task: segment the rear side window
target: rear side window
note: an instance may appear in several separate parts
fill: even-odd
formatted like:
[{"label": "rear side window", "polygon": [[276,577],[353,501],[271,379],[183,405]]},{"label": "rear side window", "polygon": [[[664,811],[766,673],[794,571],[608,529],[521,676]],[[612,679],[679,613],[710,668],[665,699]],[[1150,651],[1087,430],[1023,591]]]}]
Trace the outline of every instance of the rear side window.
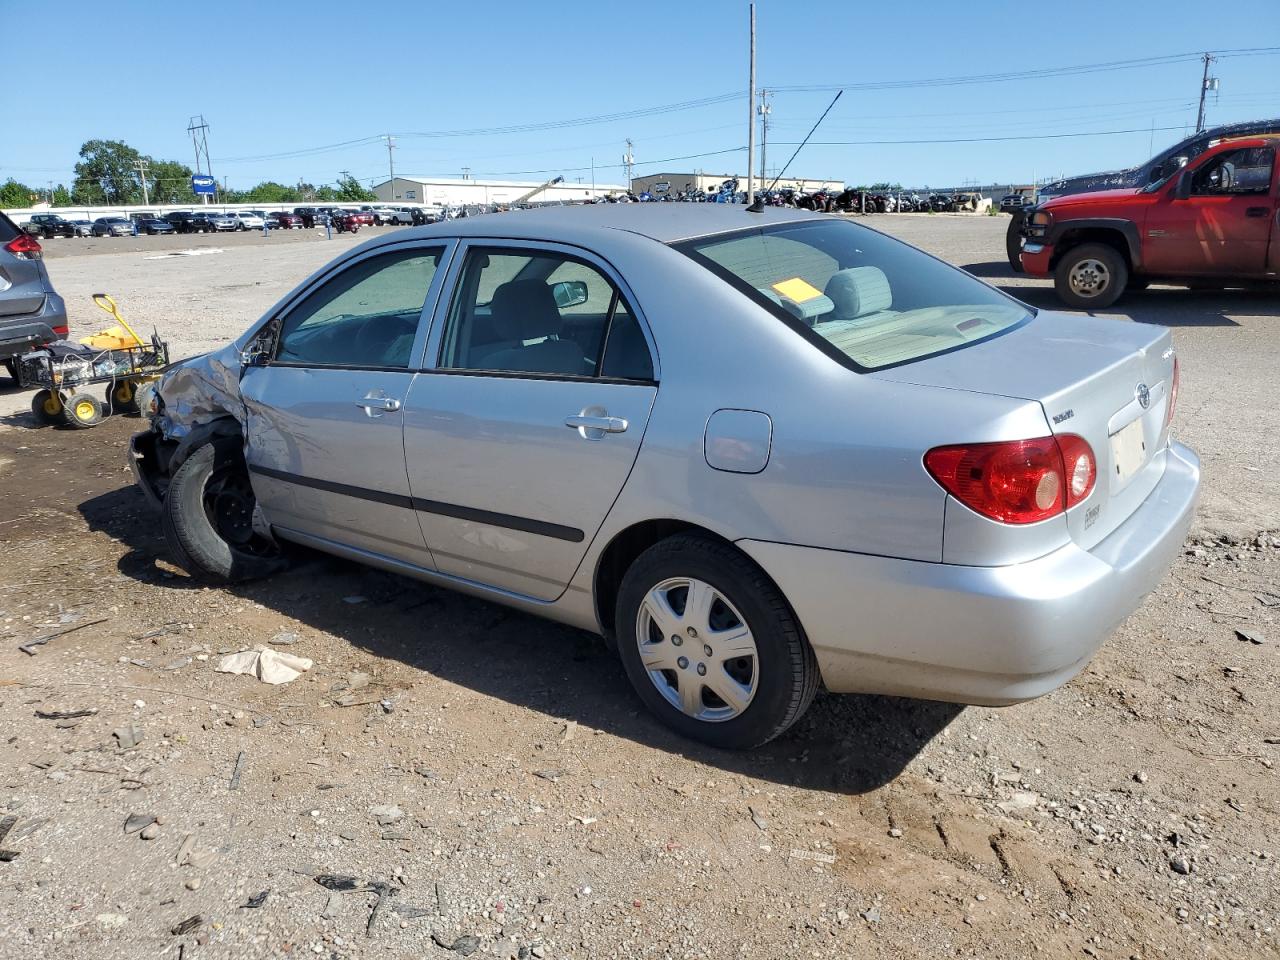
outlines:
[{"label": "rear side window", "polygon": [[407,369],[425,300],[443,252],[442,248],[412,248],[371,257],[350,266],[311,293],[284,317],[275,361],[297,365],[359,367]]},{"label": "rear side window", "polygon": [[1193,195],[1205,196],[1210,195],[1266,194],[1270,191],[1275,154],[1273,147],[1251,147],[1227,152],[1208,162],[1194,174],[1191,191]]},{"label": "rear side window", "polygon": [[903,243],[851,223],[836,220],[777,225],[683,242],[676,247],[774,314],[833,358],[860,370],[880,369],[954,350],[1013,329],[1031,318],[1028,308],[969,276]]},{"label": "rear side window", "polygon": [[0,212],[0,243],[7,243],[19,235],[20,232],[16,225],[4,214]]}]

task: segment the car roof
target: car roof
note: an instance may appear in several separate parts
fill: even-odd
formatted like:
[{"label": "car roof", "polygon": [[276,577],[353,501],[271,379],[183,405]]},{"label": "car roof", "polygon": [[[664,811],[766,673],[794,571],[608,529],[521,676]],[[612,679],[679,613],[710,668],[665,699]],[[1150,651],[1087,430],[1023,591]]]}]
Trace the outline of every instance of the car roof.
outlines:
[{"label": "car roof", "polygon": [[460,218],[398,232],[394,237],[484,237],[537,240],[558,240],[590,246],[592,240],[603,241],[613,231],[626,231],[664,243],[755,227],[810,220],[831,219],[830,215],[784,208],[766,208],[760,213],[749,213],[743,204],[705,204],[670,202],[554,206]]}]

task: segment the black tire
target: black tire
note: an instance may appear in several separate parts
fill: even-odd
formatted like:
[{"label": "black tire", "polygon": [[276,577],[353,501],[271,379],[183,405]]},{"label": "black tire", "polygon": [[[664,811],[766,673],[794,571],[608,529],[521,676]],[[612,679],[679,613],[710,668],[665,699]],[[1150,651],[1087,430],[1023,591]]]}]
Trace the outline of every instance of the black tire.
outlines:
[{"label": "black tire", "polygon": [[105,393],[105,401],[107,409],[112,413],[131,414],[139,413],[140,409],[136,399],[137,385],[134,381],[123,380],[108,384]]},{"label": "black tire", "polygon": [[[821,678],[814,654],[787,601],[769,577],[747,557],[728,544],[701,535],[679,534],[653,545],[635,560],[622,580],[617,599],[615,623],[618,650],[630,680],[639,697],[662,722],[682,735],[722,749],[747,749],[759,746],[784,733],[809,708]],[[638,618],[642,601],[652,588],[672,578],[692,577],[711,585],[738,610],[756,642],[755,694],[743,711],[734,717],[716,722],[691,717],[669,702],[654,683],[642,661],[638,641]],[[697,658],[699,641],[689,646]]]},{"label": "black tire", "polygon": [[4,369],[8,375],[14,382],[18,386],[19,378],[16,358],[6,358],[2,363]]},{"label": "black tire", "polygon": [[1006,255],[1010,268],[1016,273],[1023,273],[1023,267],[1020,260],[1021,244],[1021,233],[1025,219],[1025,215],[1020,209],[1012,212],[1009,225],[1006,234]]},{"label": "black tire", "polygon": [[31,406],[32,412],[38,423],[49,426],[63,423],[63,410],[61,402],[57,400],[51,391],[42,389],[36,393],[32,399]]},{"label": "black tire", "polygon": [[[1122,255],[1112,246],[1100,243],[1088,243],[1072,248],[1062,255],[1055,269],[1055,288],[1058,295],[1067,305],[1083,310],[1103,309],[1115,303],[1123,293],[1127,284],[1129,271]],[[1078,269],[1085,272],[1088,277],[1096,278],[1093,292],[1086,294],[1080,286],[1073,286],[1071,276]]]},{"label": "black tire", "polygon": [[172,476],[163,501],[162,528],[175,562],[193,577],[207,582],[228,583],[264,578],[284,569],[285,561],[277,544],[252,531],[253,494],[238,438],[222,438],[196,448]]},{"label": "black tire", "polygon": [[77,429],[88,429],[96,426],[102,422],[106,413],[104,404],[86,393],[76,393],[67,398],[63,405],[63,420],[67,425]]}]

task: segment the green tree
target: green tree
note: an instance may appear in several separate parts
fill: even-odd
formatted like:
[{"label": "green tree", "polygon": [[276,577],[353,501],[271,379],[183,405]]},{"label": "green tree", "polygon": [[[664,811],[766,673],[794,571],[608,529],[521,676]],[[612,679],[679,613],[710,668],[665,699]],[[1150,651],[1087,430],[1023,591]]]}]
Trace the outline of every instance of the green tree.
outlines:
[{"label": "green tree", "polygon": [[54,206],[70,206],[72,202],[72,197],[71,192],[64,184],[57,184],[53,190],[53,198],[52,202]]},{"label": "green tree", "polygon": [[100,203],[121,204],[135,203],[141,201],[141,192],[136,163],[143,158],[137,150],[120,141],[94,139],[83,144],[79,153],[81,160],[75,166],[76,183],[73,192],[76,202],[88,204]]},{"label": "green tree", "polygon": [[341,171],[337,183],[337,199],[341,201],[373,201],[378,198],[373,191],[362,186],[349,171]]},{"label": "green tree", "polygon": [[0,185],[0,209],[25,208],[31,206],[33,196],[41,193],[35,189],[10,178]]},{"label": "green tree", "polygon": [[328,185],[323,185],[314,189],[315,200],[323,202],[335,202],[343,199],[336,188]]},{"label": "green tree", "polygon": [[273,181],[264,181],[241,194],[241,202],[266,203],[275,203],[296,202],[302,199],[299,190]]},{"label": "green tree", "polygon": [[157,204],[190,203],[195,199],[191,189],[190,180],[193,172],[190,167],[178,161],[149,159],[148,184],[150,192],[150,203]]}]

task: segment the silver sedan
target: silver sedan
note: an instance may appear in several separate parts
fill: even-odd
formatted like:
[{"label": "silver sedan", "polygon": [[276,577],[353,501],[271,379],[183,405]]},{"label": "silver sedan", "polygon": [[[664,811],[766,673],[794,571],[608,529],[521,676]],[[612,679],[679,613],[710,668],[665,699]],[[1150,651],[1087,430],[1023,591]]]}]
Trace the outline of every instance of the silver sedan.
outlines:
[{"label": "silver sedan", "polygon": [[194,576],[224,582],[266,576],[284,565],[288,540],[601,633],[615,646],[638,695],[661,720],[687,736],[725,747],[754,747],[785,731],[805,711],[818,687],[996,705],[1036,698],[1071,679],[1163,576],[1190,526],[1200,486],[1198,458],[1170,437],[1179,372],[1167,329],[1037,311],[893,238],[833,216],[735,206],[651,204],[559,208],[455,220],[375,239],[336,259],[283,299],[233,345],[171,369],[147,398],[153,424],[130,447],[139,484],[159,509],[173,557]]}]

